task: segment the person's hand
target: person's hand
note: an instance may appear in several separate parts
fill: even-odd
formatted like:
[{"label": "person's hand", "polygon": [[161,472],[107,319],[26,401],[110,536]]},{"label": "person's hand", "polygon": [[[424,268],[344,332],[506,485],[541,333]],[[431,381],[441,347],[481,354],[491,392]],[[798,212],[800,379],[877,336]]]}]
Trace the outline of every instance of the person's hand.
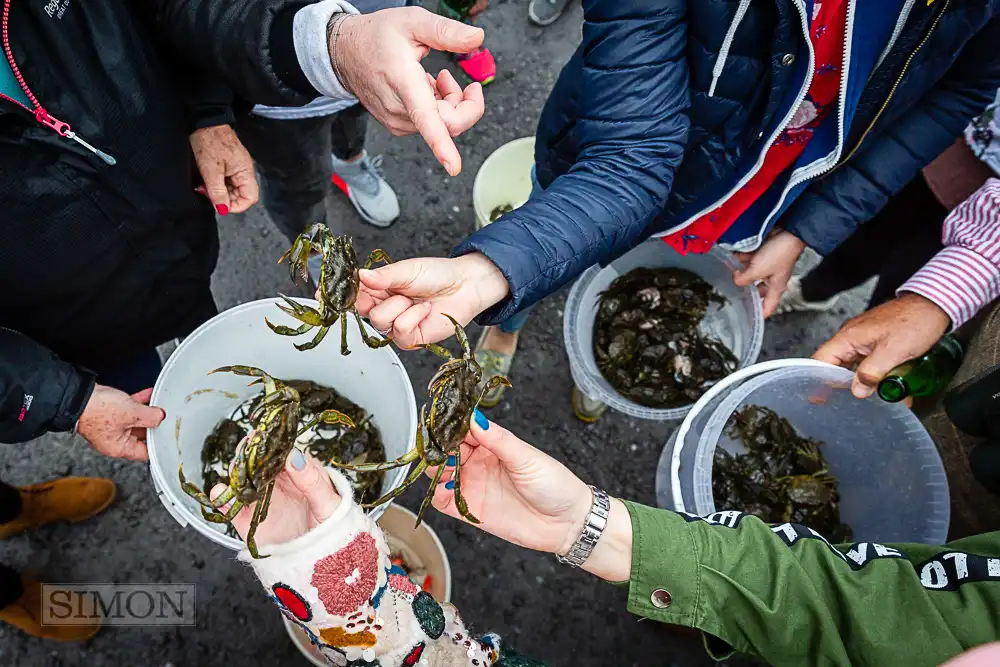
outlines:
[{"label": "person's hand", "polygon": [[473,19],[482,13],[487,9],[490,0],[479,0],[468,10],[469,17]]},{"label": "person's hand", "polygon": [[107,456],[139,461],[147,461],[146,436],[147,429],[157,427],[165,417],[163,409],[148,406],[153,389],[149,388],[129,396],[120,390],[97,384],[78,422],[78,432],[98,451]]},{"label": "person's hand", "polygon": [[207,196],[220,215],[226,215],[230,212],[242,213],[258,201],[258,186],[251,157],[230,126],[220,125],[197,130],[190,135],[190,141],[198,168],[204,184],[196,190]]},{"label": "person's hand", "polygon": [[[477,411],[473,418],[469,434],[461,446],[461,490],[470,512],[481,521],[476,527],[507,541],[526,548],[561,555],[568,553],[580,535],[593,503],[593,495],[589,487],[560,462],[518,438]],[[605,533],[583,567],[588,571],[609,581],[621,581],[629,578],[632,542],[631,521],[623,502],[612,498],[612,510]],[[433,506],[449,516],[463,520],[456,507],[453,477],[455,468],[446,468],[433,497]],[[432,479],[437,469],[429,469],[427,473]],[[477,420],[488,427],[482,429]]]},{"label": "person's hand", "polygon": [[756,253],[736,253],[737,258],[745,264],[746,268],[733,274],[735,284],[742,287],[761,281],[758,289],[763,301],[763,314],[766,319],[773,313],[781,297],[785,292],[795,264],[805,247],[805,243],[789,232],[782,230],[766,241]]},{"label": "person's hand", "polygon": [[372,270],[360,271],[361,287],[356,303],[359,312],[379,331],[388,332],[399,347],[404,348],[441,341],[454,334],[454,326],[444,315],[450,315],[464,326],[481,312],[502,300],[509,293],[506,280],[498,268],[483,255],[474,253],[455,258],[430,258],[408,259]]},{"label": "person's hand", "polygon": [[395,135],[420,133],[438,160],[453,177],[461,171],[463,161],[452,139],[467,130],[483,116],[485,106],[482,88],[479,83],[472,83],[463,91],[451,74],[444,71],[435,79],[427,74],[419,62],[433,49],[456,53],[466,53],[480,46],[485,33],[480,29],[436,15],[421,8],[404,7],[383,10],[365,15],[352,15],[342,20],[331,36],[330,48],[335,70],[342,83],[374,117]]},{"label": "person's hand", "polygon": [[[276,478],[266,519],[260,523],[255,535],[255,541],[260,545],[282,544],[307,533],[332,515],[339,505],[340,499],[326,470],[312,457],[295,449],[289,457],[284,468]],[[232,523],[241,538],[245,539],[249,529],[255,503],[240,509]],[[225,485],[219,484],[212,489],[210,496],[214,499],[226,489]]]},{"label": "person's hand", "polygon": [[812,358],[848,368],[859,363],[851,392],[858,398],[866,398],[874,392],[879,382],[895,367],[909,360],[924,355],[951,327],[950,317],[938,306],[928,299],[913,293],[906,293],[847,321],[836,335],[816,351]]}]

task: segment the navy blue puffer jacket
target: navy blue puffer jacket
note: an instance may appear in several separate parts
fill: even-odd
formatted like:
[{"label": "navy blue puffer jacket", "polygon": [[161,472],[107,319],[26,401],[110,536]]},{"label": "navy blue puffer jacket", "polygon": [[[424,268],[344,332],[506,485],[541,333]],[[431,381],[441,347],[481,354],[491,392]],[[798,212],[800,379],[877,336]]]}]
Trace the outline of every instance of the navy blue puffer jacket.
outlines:
[{"label": "navy blue puffer jacket", "polygon": [[[650,236],[681,230],[701,212],[712,208],[750,174],[771,137],[802,98],[813,65],[807,31],[814,0],[584,0],[583,42],[562,72],[542,114],[536,140],[536,170],[544,193],[465,240],[454,253],[482,252],[503,271],[511,296],[479,317],[482,324],[494,324],[560,288],[593,264],[611,261]],[[850,0],[847,78],[842,94],[842,127],[834,129],[830,154],[815,162],[802,182],[781,180],[760,216],[744,215],[722,240],[734,249],[753,250],[780,216],[783,225],[822,254],[833,249],[958,137],[969,120],[988,105],[1000,83],[1000,0]]]}]

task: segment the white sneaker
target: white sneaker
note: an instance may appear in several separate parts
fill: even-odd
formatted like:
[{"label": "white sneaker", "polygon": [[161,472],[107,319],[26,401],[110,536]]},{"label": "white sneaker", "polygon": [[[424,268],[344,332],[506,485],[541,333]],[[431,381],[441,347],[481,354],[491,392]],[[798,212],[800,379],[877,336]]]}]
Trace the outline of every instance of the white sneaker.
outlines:
[{"label": "white sneaker", "polygon": [[381,174],[382,156],[371,157],[365,152],[360,159],[352,162],[342,161],[335,156],[331,156],[333,170],[332,181],[349,199],[364,221],[374,226],[382,228],[391,226],[399,216],[400,212],[397,196]]},{"label": "white sneaker", "polygon": [[780,299],[774,314],[784,314],[792,312],[806,312],[810,311],[819,312],[831,310],[839,300],[839,294],[824,301],[807,301],[802,294],[801,284],[802,280],[801,276],[793,276],[789,281],[787,289]]}]

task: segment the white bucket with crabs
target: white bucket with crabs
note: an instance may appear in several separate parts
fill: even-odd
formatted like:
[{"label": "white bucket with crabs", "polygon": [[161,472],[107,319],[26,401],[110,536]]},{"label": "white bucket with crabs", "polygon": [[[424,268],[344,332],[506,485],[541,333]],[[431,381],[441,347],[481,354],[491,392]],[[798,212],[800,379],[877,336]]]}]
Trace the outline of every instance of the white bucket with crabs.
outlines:
[{"label": "white bucket with crabs", "polygon": [[722,342],[739,361],[738,368],[749,366],[755,362],[761,350],[764,322],[760,300],[754,286],[738,287],[733,282],[733,273],[742,266],[731,254],[717,247],[704,254],[680,255],[658,238],[646,241],[605,267],[593,266],[583,273],[572,287],[565,307],[564,322],[564,340],[575,384],[583,394],[606,403],[612,409],[638,418],[665,421],[681,419],[690,409],[691,405],[674,408],[649,408],[632,401],[616,391],[599,370],[593,348],[593,332],[599,297],[617,277],[639,267],[656,268],[675,267],[693,272],[713,286],[727,300],[724,305],[710,307],[699,327],[701,332]]},{"label": "white bucket with crabs", "polygon": [[[222,419],[228,418],[241,403],[261,391],[261,385],[247,386],[252,378],[226,373],[207,374],[213,369],[228,365],[255,366],[280,379],[309,380],[332,388],[370,413],[383,438],[387,460],[394,460],[415,446],[417,415],[415,396],[406,371],[392,348],[370,349],[363,342],[353,317],[349,320],[348,335],[349,356],[341,356],[339,330],[332,332],[316,349],[300,352],[292,346],[298,340],[273,333],[265,324],[265,315],[274,324],[294,327],[300,324],[276,308],[279,299],[264,299],[234,307],[208,321],[186,338],[166,363],[155,385],[151,403],[165,410],[167,419],[148,435],[151,476],[162,504],[182,526],[188,526],[215,542],[234,550],[243,549],[242,541],[225,535],[225,525],[204,520],[199,504],[181,489],[177,470],[183,462],[186,479],[201,488],[201,452],[205,438]],[[400,486],[409,468],[405,467],[384,473],[382,493]],[[388,505],[372,509],[372,516],[379,517]],[[312,299],[297,299],[303,304],[318,307]],[[379,337],[369,326],[369,334]]]}]

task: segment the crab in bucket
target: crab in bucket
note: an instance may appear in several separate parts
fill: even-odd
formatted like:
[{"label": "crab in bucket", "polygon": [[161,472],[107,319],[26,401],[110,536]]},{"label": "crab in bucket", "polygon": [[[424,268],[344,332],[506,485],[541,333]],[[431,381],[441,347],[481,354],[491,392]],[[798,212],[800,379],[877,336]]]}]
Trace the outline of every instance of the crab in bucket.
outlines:
[{"label": "crab in bucket", "polygon": [[240,510],[249,504],[256,503],[246,538],[247,548],[253,558],[261,558],[254,537],[258,524],[266,519],[275,479],[284,467],[287,458],[294,448],[298,437],[317,424],[343,424],[353,428],[353,422],[348,416],[336,410],[327,410],[315,415],[311,421],[301,428],[299,424],[300,396],[296,390],[258,368],[246,366],[223,366],[208,373],[228,372],[255,378],[249,385],[264,384],[264,395],[250,416],[251,430],[237,446],[235,456],[229,467],[228,479],[221,477],[220,481],[226,484],[226,489],[213,499],[186,479],[181,465],[177,473],[182,489],[202,506],[203,518],[214,523],[230,523]]},{"label": "crab in bucket", "polygon": [[437,472],[419,510],[415,526],[419,526],[426,511],[429,507],[450,455],[455,456],[454,482],[455,504],[462,517],[474,524],[481,523],[470,511],[461,490],[461,445],[470,430],[470,419],[485,394],[498,386],[512,387],[507,377],[495,376],[486,382],[482,390],[476,390],[482,379],[482,369],[474,357],[464,330],[454,318],[445,314],[454,326],[456,336],[462,348],[462,356],[456,358],[444,347],[432,344],[422,346],[447,360],[431,379],[428,389],[431,403],[422,405],[416,436],[416,446],[397,460],[382,463],[356,465],[332,463],[338,467],[358,472],[386,471],[419,462],[400,486],[363,507],[369,509],[385,503],[402,494],[429,468],[437,466]]},{"label": "crab in bucket", "polygon": [[350,354],[347,342],[348,316],[353,313],[359,327],[362,339],[369,348],[377,349],[392,343],[390,338],[378,339],[369,334],[355,305],[360,286],[359,268],[369,269],[377,262],[391,263],[389,255],[380,249],[372,250],[363,267],[359,266],[351,238],[346,235],[334,236],[323,223],[317,223],[296,238],[293,244],[278,260],[279,264],[287,259],[291,280],[296,283],[300,277],[309,283],[308,259],[313,252],[321,253],[322,261],[316,294],[318,309],[301,304],[283,294],[278,294],[286,303],[277,307],[302,324],[296,328],[274,324],[265,318],[267,326],[277,334],[288,336],[300,336],[318,327],[318,331],[311,341],[294,346],[301,351],[315,348],[325,337],[330,329],[340,320],[342,355]]}]

